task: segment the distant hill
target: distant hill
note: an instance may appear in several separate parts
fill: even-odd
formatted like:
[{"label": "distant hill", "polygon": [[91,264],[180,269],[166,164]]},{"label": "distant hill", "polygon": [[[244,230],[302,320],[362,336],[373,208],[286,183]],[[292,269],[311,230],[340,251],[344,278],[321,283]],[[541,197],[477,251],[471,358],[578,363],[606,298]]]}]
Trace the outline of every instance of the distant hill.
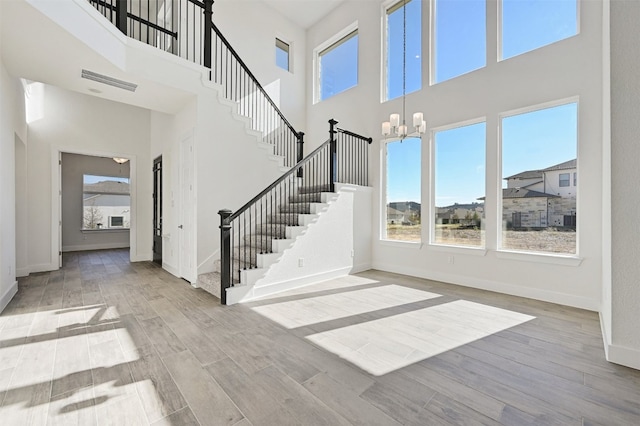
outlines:
[{"label": "distant hill", "polygon": [[478,207],[483,207],[485,203],[474,203],[462,204],[454,203],[454,204],[447,206],[437,206],[437,208],[444,209],[466,209],[473,210]]},{"label": "distant hill", "polygon": [[421,204],[416,202],[410,201],[406,201],[408,202],[392,202],[388,203],[388,207],[389,207],[396,210],[401,212],[405,212],[409,210],[419,213],[421,208]]}]

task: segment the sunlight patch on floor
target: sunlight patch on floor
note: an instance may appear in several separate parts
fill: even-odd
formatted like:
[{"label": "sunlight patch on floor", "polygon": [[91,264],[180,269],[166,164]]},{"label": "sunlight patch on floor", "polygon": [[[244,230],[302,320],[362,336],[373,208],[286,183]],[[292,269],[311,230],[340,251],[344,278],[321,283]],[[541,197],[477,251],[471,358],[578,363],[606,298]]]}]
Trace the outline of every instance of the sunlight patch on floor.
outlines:
[{"label": "sunlight patch on floor", "polygon": [[386,374],[401,368],[531,320],[535,317],[464,300],[459,300],[427,308],[307,336],[310,341],[352,363],[372,374],[378,376]]},{"label": "sunlight patch on floor", "polygon": [[251,308],[255,311],[289,329],[305,326],[394,307],[441,297],[441,295],[396,285],[386,285],[384,286],[343,292],[339,293],[265,305]]}]

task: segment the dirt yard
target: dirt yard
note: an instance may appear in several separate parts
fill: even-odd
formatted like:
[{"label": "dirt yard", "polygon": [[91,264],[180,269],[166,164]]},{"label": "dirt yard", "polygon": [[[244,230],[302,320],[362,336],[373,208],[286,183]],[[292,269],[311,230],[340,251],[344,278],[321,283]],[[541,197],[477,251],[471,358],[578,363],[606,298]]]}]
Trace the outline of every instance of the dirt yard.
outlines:
[{"label": "dirt yard", "polygon": [[[576,232],[545,230],[543,231],[506,231],[503,237],[503,248],[508,249],[567,254],[576,254]],[[448,228],[437,228],[435,242],[465,246],[481,246],[481,230]],[[421,226],[412,226],[390,225],[387,230],[387,236],[390,240],[413,241],[420,241],[421,231]]]}]

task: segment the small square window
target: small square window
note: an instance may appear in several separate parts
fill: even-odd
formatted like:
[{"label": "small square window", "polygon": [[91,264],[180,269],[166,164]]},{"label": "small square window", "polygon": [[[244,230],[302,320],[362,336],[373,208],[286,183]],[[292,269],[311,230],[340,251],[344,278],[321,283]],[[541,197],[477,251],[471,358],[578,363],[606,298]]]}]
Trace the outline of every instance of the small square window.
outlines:
[{"label": "small square window", "polygon": [[569,187],[570,185],[570,173],[562,173],[560,174],[559,175],[559,186],[562,187]]},{"label": "small square window", "polygon": [[358,81],[358,30],[356,28],[334,42],[330,44],[325,48],[320,47],[316,51],[316,59],[317,67],[316,71],[317,79],[316,100],[321,101],[347,90],[357,85]]},{"label": "small square window", "polygon": [[275,42],[276,50],[276,65],[281,68],[285,70],[290,71],[290,45],[281,40],[276,38]]}]

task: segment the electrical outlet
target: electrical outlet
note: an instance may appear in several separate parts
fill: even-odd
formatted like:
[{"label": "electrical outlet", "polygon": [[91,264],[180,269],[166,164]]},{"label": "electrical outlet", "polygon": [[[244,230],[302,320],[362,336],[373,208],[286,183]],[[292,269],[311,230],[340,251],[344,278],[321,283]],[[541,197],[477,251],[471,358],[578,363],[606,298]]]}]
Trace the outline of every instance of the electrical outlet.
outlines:
[{"label": "electrical outlet", "polygon": [[448,264],[454,264],[454,257],[453,255],[449,255],[447,261],[448,259]]},{"label": "electrical outlet", "polygon": [[300,267],[304,267],[304,258],[299,258],[298,261],[298,266]]}]

